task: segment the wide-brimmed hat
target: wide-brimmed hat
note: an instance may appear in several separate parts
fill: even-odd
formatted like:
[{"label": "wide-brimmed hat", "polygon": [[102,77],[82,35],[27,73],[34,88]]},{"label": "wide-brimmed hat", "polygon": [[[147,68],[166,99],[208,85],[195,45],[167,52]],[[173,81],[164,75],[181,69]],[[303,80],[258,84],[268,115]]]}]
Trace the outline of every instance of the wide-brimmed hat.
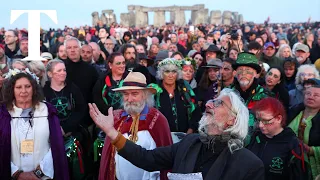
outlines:
[{"label": "wide-brimmed hat", "polygon": [[258,60],[256,56],[252,53],[245,52],[243,53],[238,54],[238,56],[236,62],[233,66],[233,69],[237,70],[237,67],[242,66],[246,66],[250,67],[254,69],[259,73],[261,72],[261,67],[258,63]]},{"label": "wide-brimmed hat", "polygon": [[147,66],[152,66],[154,64],[154,60],[150,58],[144,53],[138,53],[137,57],[139,61],[142,60],[146,60],[147,62]]},{"label": "wide-brimmed hat", "polygon": [[213,59],[211,59],[208,61],[206,66],[202,66],[202,67],[207,68],[221,68],[223,64],[221,60],[217,58]]},{"label": "wide-brimmed hat", "polygon": [[111,90],[116,91],[134,90],[148,90],[152,93],[155,94],[157,90],[151,87],[147,87],[146,77],[141,73],[139,72],[130,72],[124,80],[123,79],[122,87],[116,88]]}]

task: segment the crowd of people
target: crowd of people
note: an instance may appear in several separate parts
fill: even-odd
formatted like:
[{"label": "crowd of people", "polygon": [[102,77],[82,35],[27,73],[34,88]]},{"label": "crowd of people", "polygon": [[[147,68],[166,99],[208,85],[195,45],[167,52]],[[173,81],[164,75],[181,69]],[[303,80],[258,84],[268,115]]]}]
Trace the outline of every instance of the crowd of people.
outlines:
[{"label": "crowd of people", "polygon": [[295,180],[320,179],[320,23],[278,24],[261,24],[247,23],[240,25],[187,25],[180,28],[171,23],[161,27],[126,27],[113,23],[109,26],[99,22],[95,27],[83,26],[79,28],[72,28],[41,30],[40,39],[41,56],[46,60],[29,62],[22,59],[28,56],[28,30],[0,29],[0,120],[0,179],[61,179],[138,180],[155,179],[192,179]]}]

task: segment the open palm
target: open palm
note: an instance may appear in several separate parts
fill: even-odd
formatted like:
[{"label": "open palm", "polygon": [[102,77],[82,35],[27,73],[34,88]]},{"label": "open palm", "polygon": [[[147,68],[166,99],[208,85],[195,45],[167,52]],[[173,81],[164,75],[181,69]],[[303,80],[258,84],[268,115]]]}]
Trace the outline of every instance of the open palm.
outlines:
[{"label": "open palm", "polygon": [[111,129],[112,129],[114,125],[113,109],[111,106],[108,110],[108,116],[106,116],[100,112],[96,105],[96,104],[92,103],[94,104],[89,103],[89,112],[91,117],[97,126],[106,133]]}]

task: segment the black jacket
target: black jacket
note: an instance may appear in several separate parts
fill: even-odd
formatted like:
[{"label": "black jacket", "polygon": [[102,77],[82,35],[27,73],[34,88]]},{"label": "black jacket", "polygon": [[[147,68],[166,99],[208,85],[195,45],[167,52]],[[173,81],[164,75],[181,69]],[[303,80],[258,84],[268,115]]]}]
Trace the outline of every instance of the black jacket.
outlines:
[{"label": "black jacket", "polygon": [[310,51],[310,59],[312,63],[313,64],[314,64],[316,60],[320,58],[320,44],[315,44],[311,50]]},{"label": "black jacket", "polygon": [[[293,151],[300,156],[303,154],[300,149],[299,141],[294,132],[287,126],[281,133],[277,135],[272,138],[267,137],[259,131],[254,134],[250,143],[247,148],[261,159],[264,163],[266,180],[304,180],[304,172],[302,168],[302,160],[295,161],[291,161],[294,156],[292,152]],[[292,171],[296,171],[293,177]]]},{"label": "black jacket", "polygon": [[[73,82],[80,90],[82,94],[84,99],[84,103],[87,104],[93,102],[92,93],[93,88],[99,76],[98,73],[95,68],[91,65],[81,60],[77,62],[74,62],[69,59],[68,58],[65,62],[67,73],[67,82]],[[84,123],[83,125],[87,126],[93,123],[93,122],[90,118],[89,113],[88,106],[84,106],[86,107],[85,112]]]},{"label": "black jacket", "polygon": [[66,86],[59,92],[54,91],[50,86],[51,85],[50,81],[47,81],[43,89],[44,94],[46,101],[50,103],[54,106],[55,106],[57,110],[60,123],[65,133],[72,132],[76,132],[78,128],[78,126],[81,122],[83,119],[86,105],[84,101],[83,97],[79,89],[75,84],[71,83],[66,83]]},{"label": "black jacket", "polygon": [[[185,174],[194,172],[195,166],[203,143],[199,140],[199,135],[195,134],[192,134],[187,136],[179,142],[170,146],[157,148],[153,150],[147,150],[137,145],[130,141],[126,141],[125,145],[122,149],[118,151],[119,155],[130,161],[134,165],[145,170],[150,171],[168,170],[172,169],[172,173],[180,173]],[[262,161],[251,152],[244,148],[237,151],[231,154],[228,148],[225,148],[217,158],[209,170],[204,180],[264,180],[264,167]]]},{"label": "black jacket", "polygon": [[[119,92],[117,93],[111,90],[119,87],[118,81],[118,83],[112,79],[112,75],[111,72],[107,73],[107,74],[100,76],[99,80],[96,83],[93,89],[92,93],[94,102],[102,113],[107,115],[108,113],[108,108],[112,106],[114,110],[119,109],[121,105],[121,98],[120,96],[112,97],[111,96],[119,95]],[[128,73],[126,72],[122,75],[122,80],[126,77]],[[108,84],[106,84],[106,77],[109,76],[108,80]],[[102,94],[104,87],[105,89],[105,94]],[[107,102],[104,101],[106,100]]]}]

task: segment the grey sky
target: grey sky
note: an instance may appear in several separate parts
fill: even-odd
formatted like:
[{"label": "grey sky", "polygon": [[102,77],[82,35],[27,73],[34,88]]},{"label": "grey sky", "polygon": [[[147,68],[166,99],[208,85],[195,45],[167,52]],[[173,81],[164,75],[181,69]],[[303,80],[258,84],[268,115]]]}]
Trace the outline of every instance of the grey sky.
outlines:
[{"label": "grey sky", "polygon": [[[132,4],[136,5],[151,6],[189,5],[200,4],[205,4],[205,7],[210,10],[224,10],[237,11],[244,16],[244,21],[253,21],[257,23],[262,23],[269,15],[272,22],[305,22],[310,16],[312,21],[320,21],[320,0],[306,0],[302,1],[292,0],[268,0],[264,1],[252,0],[196,0],[163,0],[157,1],[135,0],[117,0],[119,1],[111,0],[112,1],[106,0],[56,0],[52,1],[38,0],[15,0],[15,5],[9,1],[7,1],[0,6],[0,15],[1,19],[0,23],[0,27],[5,27],[6,29],[18,27],[19,28],[27,27],[27,14],[23,15],[10,26],[10,10],[20,10],[24,9],[29,10],[57,10],[58,18],[58,25],[55,25],[46,15],[42,15],[41,26],[46,29],[47,27],[62,28],[66,25],[73,27],[87,24],[91,26],[91,14],[94,10],[100,12],[105,9],[114,9],[118,22],[120,22],[120,13],[128,12],[127,5]],[[149,13],[149,23],[153,23],[153,13]],[[191,15],[191,12],[186,11],[186,20],[190,19]],[[166,13],[166,20],[169,21],[169,13]]]}]

